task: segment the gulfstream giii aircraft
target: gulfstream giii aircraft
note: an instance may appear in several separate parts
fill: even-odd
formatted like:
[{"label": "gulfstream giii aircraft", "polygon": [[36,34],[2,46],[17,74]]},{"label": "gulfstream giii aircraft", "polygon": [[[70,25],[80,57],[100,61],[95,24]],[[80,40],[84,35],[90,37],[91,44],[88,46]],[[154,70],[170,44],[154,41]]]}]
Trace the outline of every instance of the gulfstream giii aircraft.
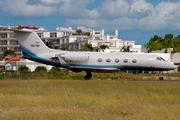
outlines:
[{"label": "gulfstream giii aircraft", "polygon": [[57,50],[48,48],[39,37],[33,30],[17,29],[15,29],[14,32],[23,53],[23,57],[30,60],[50,65],[55,66],[66,68],[72,71],[77,72],[86,71],[87,74],[83,77],[87,80],[89,80],[92,76],[91,72],[116,72],[122,70],[138,70],[157,71],[161,71],[172,70],[177,68],[176,66],[166,61],[162,58],[161,57],[156,55],[138,54],[123,54],[111,53],[89,52],[76,52]]}]

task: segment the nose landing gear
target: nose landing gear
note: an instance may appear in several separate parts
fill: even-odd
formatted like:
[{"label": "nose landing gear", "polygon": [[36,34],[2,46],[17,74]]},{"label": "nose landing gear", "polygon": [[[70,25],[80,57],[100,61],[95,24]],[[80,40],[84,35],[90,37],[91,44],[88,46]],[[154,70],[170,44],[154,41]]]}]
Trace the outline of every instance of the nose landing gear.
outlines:
[{"label": "nose landing gear", "polygon": [[87,70],[86,73],[87,73],[84,78],[86,80],[87,80],[91,79],[92,75],[90,70]]},{"label": "nose landing gear", "polygon": [[162,75],[160,70],[159,72],[159,78],[160,82],[162,80],[164,80]]}]

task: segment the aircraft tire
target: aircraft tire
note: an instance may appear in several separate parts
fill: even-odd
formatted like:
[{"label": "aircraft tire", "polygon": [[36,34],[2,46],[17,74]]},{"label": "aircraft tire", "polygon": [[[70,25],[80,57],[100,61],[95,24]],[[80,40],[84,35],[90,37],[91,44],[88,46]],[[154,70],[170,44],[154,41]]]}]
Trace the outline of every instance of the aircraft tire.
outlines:
[{"label": "aircraft tire", "polygon": [[162,79],[163,81],[163,77],[159,77],[160,82]]},{"label": "aircraft tire", "polygon": [[87,80],[88,80],[92,77],[91,76],[85,75],[84,79]]}]

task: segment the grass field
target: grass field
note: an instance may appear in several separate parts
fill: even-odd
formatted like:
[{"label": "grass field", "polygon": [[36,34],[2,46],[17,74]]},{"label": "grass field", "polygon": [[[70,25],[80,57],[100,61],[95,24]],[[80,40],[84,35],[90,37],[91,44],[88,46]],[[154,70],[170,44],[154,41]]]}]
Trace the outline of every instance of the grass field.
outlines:
[{"label": "grass field", "polygon": [[180,119],[180,82],[176,81],[127,81],[105,80],[92,80],[88,81],[80,80],[0,80],[0,119],[4,120],[58,120],[62,119],[63,120],[117,120],[121,119],[126,120],[152,120],[176,120]]}]

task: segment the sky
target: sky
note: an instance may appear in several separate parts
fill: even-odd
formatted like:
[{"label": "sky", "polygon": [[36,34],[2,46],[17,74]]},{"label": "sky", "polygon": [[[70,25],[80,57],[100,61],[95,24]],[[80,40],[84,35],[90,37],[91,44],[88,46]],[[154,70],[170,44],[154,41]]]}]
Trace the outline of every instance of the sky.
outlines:
[{"label": "sky", "polygon": [[132,40],[142,45],[142,49],[143,47],[154,35],[158,35],[159,37],[163,37],[167,34],[172,33],[175,37],[180,34],[180,0],[0,0],[0,26],[16,25],[15,26],[19,25],[40,26],[47,27],[48,30],[54,30],[58,27],[71,27],[76,30],[78,26],[82,26],[91,29],[98,30],[105,29],[105,34],[114,35],[114,30],[118,29],[119,39],[126,40]]}]

